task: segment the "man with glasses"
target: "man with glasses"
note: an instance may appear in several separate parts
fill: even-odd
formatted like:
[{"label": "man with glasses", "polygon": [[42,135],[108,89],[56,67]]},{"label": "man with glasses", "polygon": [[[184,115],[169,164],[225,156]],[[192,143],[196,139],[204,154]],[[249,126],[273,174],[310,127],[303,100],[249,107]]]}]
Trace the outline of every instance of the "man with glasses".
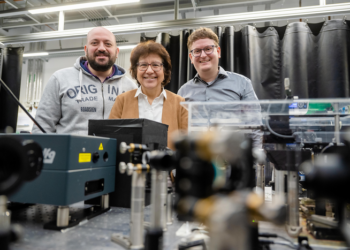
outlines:
[{"label": "man with glasses", "polygon": [[[219,59],[221,56],[221,49],[219,46],[219,41],[217,36],[210,28],[199,28],[189,36],[187,44],[190,51],[189,57],[197,72],[196,76],[181,87],[178,92],[178,95],[184,97],[186,101],[197,102],[228,102],[244,100],[245,101],[256,101],[258,100],[250,80],[242,75],[227,71],[219,66]],[[261,134],[256,131],[253,136],[255,147],[261,147]],[[219,116],[228,115],[220,111],[213,108],[212,113],[217,118],[225,118]],[[260,104],[256,109],[257,109],[260,116]]]},{"label": "man with glasses", "polygon": [[187,44],[190,51],[189,57],[197,72],[196,76],[185,84],[179,89],[178,94],[186,99],[186,101],[225,101],[248,100],[258,100],[251,83],[249,79],[241,75],[231,72],[226,71],[221,67],[219,65],[219,59],[221,56],[221,49],[219,46],[219,41],[217,36],[210,28],[200,28],[195,31],[189,36]]},{"label": "man with glasses", "polygon": [[[135,83],[126,77],[126,71],[121,67],[114,64],[119,52],[116,42],[115,36],[108,30],[102,27],[95,27],[87,35],[87,43],[84,48],[85,52],[85,56],[78,57],[74,66],[56,71],[49,80],[44,91],[36,114],[36,118],[39,124],[49,133],[53,133],[88,134],[88,119],[107,119],[116,97],[124,92],[137,88]],[[42,133],[34,124],[32,133]]]}]

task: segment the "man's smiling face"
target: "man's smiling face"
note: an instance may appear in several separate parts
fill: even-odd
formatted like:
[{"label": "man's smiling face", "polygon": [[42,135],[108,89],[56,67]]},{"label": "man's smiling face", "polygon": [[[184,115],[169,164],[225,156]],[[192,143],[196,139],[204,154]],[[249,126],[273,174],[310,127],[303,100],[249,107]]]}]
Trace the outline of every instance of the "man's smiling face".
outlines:
[{"label": "man's smiling face", "polygon": [[85,54],[89,64],[94,70],[99,71],[108,71],[114,64],[118,55],[119,51],[117,47],[114,35],[106,29],[101,27],[97,27],[92,30],[88,33],[87,39],[87,43],[85,47]]},{"label": "man's smiling face", "polygon": [[[213,71],[217,71],[218,69],[220,54],[220,47],[214,47],[214,52],[208,55],[203,51],[202,50],[200,56],[196,57],[194,57],[190,52],[189,56],[191,60],[192,63],[196,69],[199,75],[204,74],[207,72]],[[207,38],[203,39],[200,39],[195,41],[192,45],[190,50],[199,49],[203,49],[208,46],[215,46],[215,42],[211,39]]]}]

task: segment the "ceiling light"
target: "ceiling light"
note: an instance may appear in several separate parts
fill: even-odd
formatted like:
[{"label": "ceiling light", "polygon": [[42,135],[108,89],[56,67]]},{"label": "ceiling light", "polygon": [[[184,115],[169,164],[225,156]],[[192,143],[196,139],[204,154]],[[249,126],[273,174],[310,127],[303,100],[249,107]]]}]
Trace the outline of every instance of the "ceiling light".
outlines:
[{"label": "ceiling light", "polygon": [[47,52],[39,52],[37,53],[29,53],[23,54],[23,57],[31,57],[46,56],[50,54]]},{"label": "ceiling light", "polygon": [[106,6],[120,4],[125,4],[138,2],[141,0],[108,0],[106,1],[90,2],[86,3],[74,4],[65,5],[36,9],[32,9],[28,10],[29,13],[34,14],[46,13],[53,12],[64,11],[89,8]]},{"label": "ceiling light", "polygon": [[122,45],[117,47],[121,50],[132,49],[136,47],[138,45],[136,44],[134,45]]},{"label": "ceiling light", "polygon": [[[83,48],[79,49],[78,48],[74,48],[72,49],[53,50],[52,51],[44,52],[26,53],[22,56],[25,57],[35,57],[52,55],[59,54],[65,54],[80,53],[84,53],[84,49]],[[123,50],[132,49],[138,45],[136,44],[129,44],[127,45],[123,45],[117,47],[121,50]]]},{"label": "ceiling light", "polygon": [[3,19],[4,23],[15,23],[20,22],[24,22],[26,21],[22,18],[11,18],[7,19]]}]

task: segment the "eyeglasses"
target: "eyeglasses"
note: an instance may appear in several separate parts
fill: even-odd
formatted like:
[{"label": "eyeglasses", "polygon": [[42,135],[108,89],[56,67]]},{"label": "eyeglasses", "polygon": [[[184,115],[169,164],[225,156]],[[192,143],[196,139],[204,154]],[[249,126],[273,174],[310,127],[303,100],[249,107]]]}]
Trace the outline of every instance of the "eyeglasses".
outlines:
[{"label": "eyeglasses", "polygon": [[197,48],[190,51],[191,53],[194,57],[198,57],[201,56],[203,50],[205,54],[208,55],[213,53],[215,47],[218,47],[214,45],[209,45],[211,46],[207,46],[202,49],[199,49]]},{"label": "eyeglasses", "polygon": [[162,63],[149,63],[151,64],[145,63],[137,63],[138,69],[141,71],[146,71],[148,69],[149,65],[150,65],[153,71],[156,72],[161,70],[163,65]]}]

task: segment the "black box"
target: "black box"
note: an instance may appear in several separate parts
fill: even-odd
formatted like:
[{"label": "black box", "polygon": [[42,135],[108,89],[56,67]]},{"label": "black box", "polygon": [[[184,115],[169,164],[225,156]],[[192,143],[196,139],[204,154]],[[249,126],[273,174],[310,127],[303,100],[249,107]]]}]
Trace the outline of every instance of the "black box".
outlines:
[{"label": "black box", "polygon": [[[146,119],[112,119],[108,120],[89,120],[88,130],[88,134],[92,135],[117,139],[117,168],[115,182],[115,191],[110,194],[110,206],[130,208],[131,192],[131,176],[124,174],[120,174],[118,167],[120,162],[124,162],[126,163],[130,162],[130,156],[129,151],[122,155],[119,151],[119,146],[121,142],[125,142],[126,144],[135,143],[146,144],[151,149],[165,149],[167,146],[167,137],[168,125]],[[150,190],[146,188],[145,205],[150,205]]]}]

